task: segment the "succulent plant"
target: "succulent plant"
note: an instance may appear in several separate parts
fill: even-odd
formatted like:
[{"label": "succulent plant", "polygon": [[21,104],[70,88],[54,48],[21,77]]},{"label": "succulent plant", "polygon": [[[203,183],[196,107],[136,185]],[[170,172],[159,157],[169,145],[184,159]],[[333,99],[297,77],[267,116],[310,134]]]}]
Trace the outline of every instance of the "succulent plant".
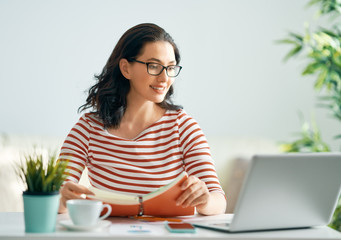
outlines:
[{"label": "succulent plant", "polygon": [[25,155],[24,160],[19,166],[18,171],[18,175],[27,187],[26,192],[29,193],[49,193],[58,191],[66,178],[65,172],[67,165],[67,161],[60,161],[53,155],[49,155],[47,163],[44,160],[42,154],[33,153]]}]

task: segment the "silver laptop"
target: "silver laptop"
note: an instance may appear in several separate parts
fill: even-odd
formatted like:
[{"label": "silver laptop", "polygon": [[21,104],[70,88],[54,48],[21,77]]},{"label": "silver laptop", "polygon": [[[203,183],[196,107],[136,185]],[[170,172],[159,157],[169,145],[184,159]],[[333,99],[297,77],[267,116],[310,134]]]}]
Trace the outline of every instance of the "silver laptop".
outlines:
[{"label": "silver laptop", "polygon": [[334,211],[336,207],[341,188],[341,153],[306,153],[298,154],[293,154],[257,155],[253,157],[241,189],[236,206],[233,219],[230,223],[222,222],[201,222],[193,223],[195,226],[230,232],[252,231],[281,229],[302,228],[325,225],[330,222]]}]

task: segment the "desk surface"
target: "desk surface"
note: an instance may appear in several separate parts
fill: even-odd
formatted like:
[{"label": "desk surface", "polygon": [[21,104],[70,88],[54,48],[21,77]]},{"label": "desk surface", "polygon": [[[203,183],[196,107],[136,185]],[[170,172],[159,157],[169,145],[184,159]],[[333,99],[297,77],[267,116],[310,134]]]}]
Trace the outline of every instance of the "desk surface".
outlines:
[{"label": "desk surface", "polygon": [[[155,239],[174,239],[178,238],[195,239],[269,239],[296,239],[300,240],[305,239],[341,239],[341,233],[334,230],[326,226],[306,229],[269,231],[244,233],[226,233],[198,228],[196,233],[180,233],[169,233],[164,226],[164,222],[158,222],[150,223],[128,218],[108,218],[112,223],[109,227],[97,231],[89,232],[69,231],[57,223],[57,228],[55,233],[43,234],[39,234],[25,233],[23,213],[19,212],[8,213],[6,212],[0,212],[0,239],[61,239],[65,240],[72,239],[81,239],[81,240],[98,238],[101,239],[146,239],[150,240]],[[184,220],[191,222],[210,218],[216,220],[225,219],[230,220],[233,215],[226,214],[222,215],[207,217],[189,217]],[[144,233],[128,232],[132,227],[139,227],[148,230]],[[68,219],[68,215],[58,215],[58,221]]]}]

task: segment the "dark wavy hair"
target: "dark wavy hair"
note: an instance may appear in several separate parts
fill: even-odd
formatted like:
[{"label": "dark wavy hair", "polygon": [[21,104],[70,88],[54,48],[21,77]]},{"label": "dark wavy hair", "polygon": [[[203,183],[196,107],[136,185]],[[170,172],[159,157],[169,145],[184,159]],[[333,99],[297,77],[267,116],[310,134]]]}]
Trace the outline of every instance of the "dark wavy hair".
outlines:
[{"label": "dark wavy hair", "polygon": [[[101,74],[95,76],[97,83],[90,88],[88,92],[88,96],[85,104],[79,107],[78,112],[81,112],[92,107],[94,113],[102,120],[105,128],[113,127],[118,128],[127,106],[127,101],[126,97],[130,89],[130,82],[122,74],[119,67],[119,62],[121,58],[129,59],[133,59],[139,56],[143,47],[146,43],[160,41],[167,41],[173,46],[175,55],[176,63],[179,64],[180,60],[180,53],[172,37],[162,28],[157,25],[149,23],[143,23],[135,26],[126,31],[119,40],[101,73]],[[171,97],[174,91],[173,86],[171,86],[162,102],[157,104],[161,107],[168,110],[177,110],[183,107],[173,104]]]}]

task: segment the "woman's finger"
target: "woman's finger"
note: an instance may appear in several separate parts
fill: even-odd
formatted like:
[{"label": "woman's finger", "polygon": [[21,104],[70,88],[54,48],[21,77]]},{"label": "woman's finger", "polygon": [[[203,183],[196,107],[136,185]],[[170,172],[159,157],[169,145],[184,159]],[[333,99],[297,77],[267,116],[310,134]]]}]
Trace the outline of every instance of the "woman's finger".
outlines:
[{"label": "woman's finger", "polygon": [[188,197],[192,192],[193,191],[195,191],[195,183],[199,180],[195,177],[191,176],[182,184],[181,189],[185,191],[178,197],[176,205],[177,204],[178,206],[183,204],[183,203]]},{"label": "woman's finger", "polygon": [[193,184],[194,184],[200,181],[200,179],[195,176],[189,176],[184,182],[181,186],[181,187],[183,190],[186,189]]},{"label": "woman's finger", "polygon": [[186,206],[188,206],[195,207],[199,205],[206,204],[208,201],[208,194],[204,193],[203,194],[196,198],[191,201],[185,202]]},{"label": "woman's finger", "polygon": [[191,186],[188,190],[186,199],[183,201],[182,206],[186,207],[191,206],[196,206],[198,202],[199,203],[201,204],[206,202],[208,198],[208,190],[205,183],[201,181]]},{"label": "woman's finger", "polygon": [[93,192],[92,192],[87,188],[86,187],[76,183],[72,182],[68,182],[64,184],[60,191],[61,195],[61,202],[64,207],[66,207],[66,201],[72,199],[82,199],[81,195],[84,194],[92,194],[93,196]]},{"label": "woman's finger", "polygon": [[65,183],[64,187],[69,191],[70,191],[81,194],[93,194],[93,192],[92,192],[86,187],[82,185],[72,182],[69,182]]},{"label": "woman's finger", "polygon": [[206,202],[208,198],[208,190],[205,183],[197,178],[191,178],[193,179],[188,179],[189,181],[182,186],[187,186],[186,190],[183,192],[177,200],[177,205],[179,206],[180,205],[184,207],[193,206],[199,204],[197,203],[202,204]]}]

